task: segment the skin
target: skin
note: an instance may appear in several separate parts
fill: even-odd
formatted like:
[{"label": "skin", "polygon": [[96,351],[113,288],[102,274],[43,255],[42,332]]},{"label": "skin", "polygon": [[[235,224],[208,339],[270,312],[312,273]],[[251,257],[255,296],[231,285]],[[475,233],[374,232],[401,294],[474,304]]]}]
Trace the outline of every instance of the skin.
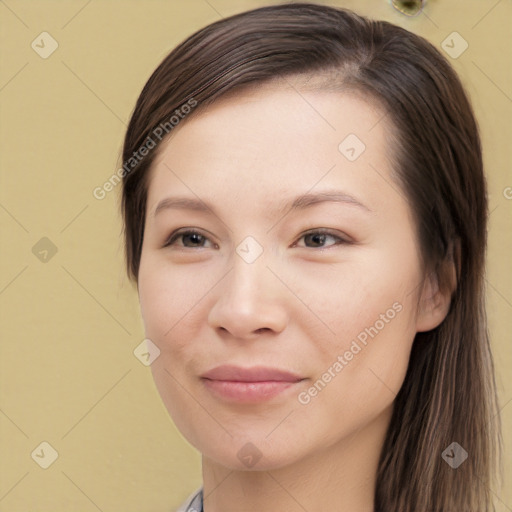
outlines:
[{"label": "skin", "polygon": [[[403,382],[415,333],[437,327],[448,313],[449,297],[440,294],[434,278],[424,280],[410,207],[391,176],[389,126],[379,107],[354,94],[306,89],[275,83],[222,99],[177,127],[161,149],[150,175],[144,239],[138,282],[140,303],[146,334],[162,351],[151,367],[156,385],[170,414],[185,438],[203,454],[203,474],[206,512],[256,511],[372,511],[377,465],[395,397]],[[249,368],[258,365],[285,369],[305,379],[271,400],[254,404],[235,404],[212,395],[199,376],[225,362]],[[337,189],[356,197],[365,207],[349,203],[324,202],[291,212],[283,206],[302,193]],[[337,373],[332,366],[349,349],[353,341],[398,302],[402,309]],[[209,202],[214,212],[169,208],[153,213],[162,199],[178,195]],[[348,134],[356,134],[367,148],[355,161],[349,161],[337,148]],[[235,250],[248,235],[254,238],[264,251],[253,263],[247,263]],[[332,378],[306,405],[297,399],[330,369]],[[182,228],[196,228],[204,237],[178,236],[172,245],[164,247],[171,234]],[[262,457],[250,468],[237,455],[243,447],[253,455]],[[331,231],[325,238],[303,236],[313,228]]]}]

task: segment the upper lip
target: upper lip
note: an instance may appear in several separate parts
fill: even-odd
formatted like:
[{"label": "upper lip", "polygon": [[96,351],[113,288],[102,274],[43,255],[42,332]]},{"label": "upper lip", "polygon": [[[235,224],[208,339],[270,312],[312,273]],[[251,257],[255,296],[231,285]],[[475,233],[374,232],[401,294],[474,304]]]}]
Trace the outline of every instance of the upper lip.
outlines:
[{"label": "upper lip", "polygon": [[231,365],[223,365],[214,368],[203,374],[202,378],[221,381],[246,382],[262,382],[267,381],[296,382],[302,380],[300,376],[284,370],[273,368],[260,366],[248,368],[239,367]]}]

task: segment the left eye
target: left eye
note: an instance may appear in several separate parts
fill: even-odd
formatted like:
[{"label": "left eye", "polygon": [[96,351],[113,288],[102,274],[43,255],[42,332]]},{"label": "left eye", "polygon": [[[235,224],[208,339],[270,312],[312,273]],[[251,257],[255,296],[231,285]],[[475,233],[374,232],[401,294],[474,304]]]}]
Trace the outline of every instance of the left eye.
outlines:
[{"label": "left eye", "polygon": [[[346,244],[348,243],[348,241],[339,236],[329,232],[325,231],[317,230],[319,231],[312,231],[301,236],[299,240],[304,239],[305,243],[309,242],[315,245],[309,248],[319,248],[328,247],[333,245]],[[335,240],[335,242],[327,245],[324,245],[329,238]],[[307,245],[304,246],[308,247]]]}]

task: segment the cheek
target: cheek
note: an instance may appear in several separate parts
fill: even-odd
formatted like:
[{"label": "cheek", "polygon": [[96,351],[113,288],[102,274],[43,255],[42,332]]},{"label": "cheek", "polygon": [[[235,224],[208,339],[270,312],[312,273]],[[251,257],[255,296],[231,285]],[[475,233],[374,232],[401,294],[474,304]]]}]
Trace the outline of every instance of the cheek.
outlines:
[{"label": "cheek", "polygon": [[[401,304],[384,302],[383,308],[366,303],[367,309],[363,322],[344,326],[353,334],[339,336],[336,344],[331,344],[322,357],[323,363],[317,367],[317,373],[303,392],[298,398],[299,410],[307,414],[313,423],[335,437],[339,435],[341,424],[344,435],[357,430],[370,422],[386,409],[391,406],[401,386],[407,369],[414,333],[410,326],[408,306]],[[350,310],[346,317],[346,323],[350,323]]]},{"label": "cheek", "polygon": [[170,268],[166,262],[148,258],[141,267],[139,282],[139,300],[144,323],[146,337],[152,340],[160,350],[160,355],[151,365],[152,374],[158,389],[173,418],[190,402],[190,398],[184,391],[183,385],[197,372],[197,363],[204,357],[200,341],[206,319],[204,307],[208,292],[215,284],[212,273],[196,269],[191,271],[183,267]]},{"label": "cheek", "polygon": [[327,338],[317,335],[314,350],[318,356],[321,352],[321,363],[316,368],[317,390],[323,397],[319,402],[357,409],[366,404],[368,411],[377,410],[393,401],[401,386],[407,369],[411,349],[415,334],[415,293],[410,293],[415,289],[419,269],[413,264],[406,266],[403,261],[416,261],[406,259],[401,262],[380,257],[380,265],[369,265],[346,274],[344,278],[337,281],[335,286],[331,283],[328,294],[319,302],[325,320],[334,332]]},{"label": "cheek", "polygon": [[185,381],[192,374],[189,364],[192,359],[190,339],[194,328],[194,309],[203,294],[185,278],[181,269],[169,270],[163,262],[151,261],[148,257],[141,265],[139,275],[139,301],[144,324],[146,337],[152,340],[160,350],[160,354],[151,365],[151,370],[156,387],[171,417],[182,433],[188,434],[196,418],[201,419],[201,411],[195,411],[191,404],[190,396],[186,391],[190,385]]},{"label": "cheek", "polygon": [[148,337],[153,336],[158,339],[163,339],[171,336],[174,331],[186,320],[188,315],[200,301],[206,287],[196,284],[192,275],[188,276],[181,268],[171,269],[165,262],[159,261],[155,258],[151,259],[142,260],[139,276],[139,299],[141,312]]},{"label": "cheek", "polygon": [[[359,336],[364,343],[365,338],[371,339],[371,333],[386,331],[390,331],[392,325],[400,330],[409,329],[410,317],[413,311],[411,290],[415,281],[415,269],[397,269],[394,261],[387,265],[384,258],[379,258],[379,265],[373,265],[363,260],[346,268],[334,276],[331,268],[319,268],[318,271],[305,273],[290,286],[310,311],[304,310],[305,315],[316,321],[316,332],[309,331],[312,337],[319,343],[318,348],[329,351],[343,349],[347,343]],[[402,325],[406,317],[406,326]]]}]

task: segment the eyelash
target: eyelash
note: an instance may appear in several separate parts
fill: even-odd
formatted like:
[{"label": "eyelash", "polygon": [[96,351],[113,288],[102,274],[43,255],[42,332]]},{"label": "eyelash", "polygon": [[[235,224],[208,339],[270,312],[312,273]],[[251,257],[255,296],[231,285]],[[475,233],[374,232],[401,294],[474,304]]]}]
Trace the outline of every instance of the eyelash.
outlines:
[{"label": "eyelash", "polygon": [[[338,245],[348,245],[353,243],[328,230],[316,229],[316,230],[307,231],[306,233],[302,234],[299,240],[307,236],[314,235],[326,235],[338,240],[337,242],[329,246],[321,247],[305,247],[303,248],[320,249],[326,249]],[[198,235],[202,237],[206,240],[208,240],[208,238],[200,232],[192,229],[190,229],[183,231],[177,231],[171,234],[170,236],[164,244],[163,248],[172,246],[179,238],[188,235]],[[200,246],[194,247],[190,247],[182,246],[182,248],[186,249],[205,248]],[[218,247],[216,243],[214,245]]]}]

